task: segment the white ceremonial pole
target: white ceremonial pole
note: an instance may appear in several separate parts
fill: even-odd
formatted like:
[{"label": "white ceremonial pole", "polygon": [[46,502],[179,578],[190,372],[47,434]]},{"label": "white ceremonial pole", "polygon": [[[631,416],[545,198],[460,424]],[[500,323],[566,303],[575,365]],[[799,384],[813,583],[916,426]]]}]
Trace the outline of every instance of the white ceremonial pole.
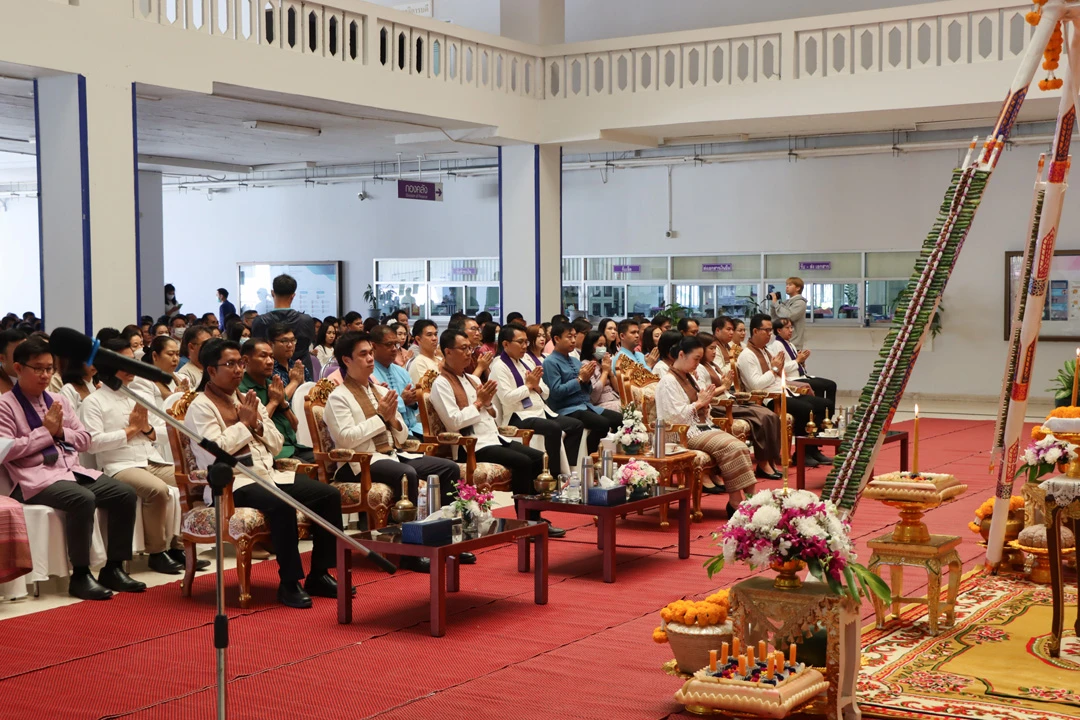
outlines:
[{"label": "white ceremonial pole", "polygon": [[[1079,73],[1075,71],[1080,65],[1080,32],[1073,21],[1062,31],[1072,36],[1066,44],[1067,60],[1062,77],[1063,83],[1053,143],[1053,152],[1046,183],[1031,281],[1027,289],[1027,299],[1021,324],[1018,353],[1008,398],[1009,404],[1005,425],[1003,455],[997,465],[996,499],[987,546],[986,563],[994,567],[1001,561],[1007,517],[1017,463],[1035,353],[1046,297],[1048,281],[1067,182],[1071,136],[1075,127]],[[1058,4],[1051,8],[1048,3],[1029,49],[1045,49],[1046,41],[1038,42],[1043,30],[1051,32],[1063,9]]]}]

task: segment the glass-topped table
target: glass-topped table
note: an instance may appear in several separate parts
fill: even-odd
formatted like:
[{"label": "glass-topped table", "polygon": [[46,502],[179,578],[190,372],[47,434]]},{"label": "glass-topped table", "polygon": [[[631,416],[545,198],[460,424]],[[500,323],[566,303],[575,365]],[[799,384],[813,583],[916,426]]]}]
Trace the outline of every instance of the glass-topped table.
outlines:
[{"label": "glass-topped table", "polygon": [[[430,560],[430,613],[431,635],[437,637],[445,635],[446,617],[446,592],[458,592],[460,585],[458,555],[464,552],[474,552],[483,548],[515,541],[519,543],[519,572],[530,572],[528,548],[530,538],[534,540],[535,568],[534,596],[536,605],[547,604],[548,587],[547,523],[495,518],[481,524],[479,531],[463,533],[460,538],[443,545],[424,545],[405,543],[402,538],[400,526],[391,526],[378,530],[351,534],[352,537],[368,548],[392,560],[402,556],[425,557]],[[338,621],[342,624],[352,623],[351,573],[352,565],[352,550],[342,542],[337,543]]]},{"label": "glass-topped table", "polygon": [[[679,542],[679,559],[689,559],[689,536],[692,487],[664,487],[655,485],[650,487],[644,497],[631,499],[622,504],[610,506],[582,504],[576,500],[557,497],[546,499],[539,496],[515,495],[518,518],[524,520],[530,512],[542,512],[547,511],[591,515],[597,519],[597,547],[603,554],[603,576],[605,582],[614,583],[616,578],[616,531],[617,519],[632,513],[656,507],[665,507],[670,503],[678,501]],[[528,549],[519,544],[519,570],[528,564]]]}]

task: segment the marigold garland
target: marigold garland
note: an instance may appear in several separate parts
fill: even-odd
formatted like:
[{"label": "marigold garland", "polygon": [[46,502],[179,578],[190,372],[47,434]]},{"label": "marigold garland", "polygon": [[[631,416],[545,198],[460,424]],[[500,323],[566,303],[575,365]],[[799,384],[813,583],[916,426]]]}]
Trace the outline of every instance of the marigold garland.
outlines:
[{"label": "marigold garland", "polygon": [[[1063,44],[1062,22],[1057,21],[1051,37],[1044,52],[1044,60],[1041,67],[1049,72],[1048,77],[1039,81],[1038,85],[1041,90],[1049,90],[1061,88],[1063,84],[1063,80],[1054,76],[1054,72],[1059,66],[1060,57]],[[1027,22],[1031,23],[1031,13],[1029,13]],[[1037,1],[1036,5],[1040,5],[1044,4]],[[1034,24],[1038,23],[1038,16],[1036,19]],[[1040,15],[1041,11],[1035,15]]]},{"label": "marigold garland", "polygon": [[[992,516],[995,503],[995,497],[990,497],[981,504],[975,511],[976,521],[968,522],[968,528],[974,533],[979,534],[981,531],[981,521]],[[1021,496],[1010,496],[1009,513],[1025,508],[1025,499]]]}]

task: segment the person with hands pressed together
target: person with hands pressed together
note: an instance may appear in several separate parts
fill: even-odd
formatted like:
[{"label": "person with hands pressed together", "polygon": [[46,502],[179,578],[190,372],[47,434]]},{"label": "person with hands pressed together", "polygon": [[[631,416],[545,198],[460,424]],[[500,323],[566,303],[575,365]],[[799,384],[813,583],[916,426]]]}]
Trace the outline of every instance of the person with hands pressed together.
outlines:
[{"label": "person with hands pressed together", "polygon": [[411,381],[414,385],[418,384],[424,375],[431,370],[438,372],[440,368],[440,360],[438,356],[438,350],[439,336],[436,324],[432,320],[422,319],[416,321],[413,327],[413,334],[419,351],[414,357],[407,367]]},{"label": "person with hands pressed together", "polygon": [[470,361],[467,367],[466,372],[482,380],[487,380],[490,367],[495,357],[494,352],[483,352],[482,347],[482,331],[478,322],[472,318],[465,318],[463,322],[463,329],[470,343]]},{"label": "person with hands pressed together", "polygon": [[808,349],[797,350],[793,344],[794,330],[793,324],[788,318],[783,318],[774,322],[774,332],[775,340],[769,346],[769,352],[786,356],[785,371],[788,377],[797,382],[806,384],[812,388],[814,395],[825,400],[829,407],[830,413],[835,412],[835,400],[837,388],[836,382],[823,377],[809,376],[806,367],[806,363],[812,352]]},{"label": "person with hands pressed together", "polygon": [[267,339],[271,346],[274,363],[272,372],[280,378],[285,388],[285,396],[287,401],[291,403],[295,392],[303,383],[311,381],[310,373],[304,365],[298,360],[293,360],[297,340],[294,332],[281,322],[270,326],[267,332]]},{"label": "person with hands pressed together", "polygon": [[398,411],[405,423],[408,432],[418,439],[422,438],[423,430],[419,412],[418,397],[409,373],[394,360],[401,345],[395,329],[385,325],[379,325],[372,329],[370,337],[374,359],[373,378],[395,392],[398,398]]},{"label": "person with hands pressed together", "polygon": [[549,468],[562,468],[564,442],[568,467],[576,465],[584,425],[581,421],[555,413],[545,404],[550,391],[543,380],[543,368],[526,365],[523,360],[529,344],[524,327],[508,325],[501,329],[498,339],[501,351],[492,366],[491,379],[497,382],[497,413],[500,423],[533,430],[544,438],[544,447],[549,457]]},{"label": "person with hands pressed together", "polygon": [[[313,449],[300,444],[297,438],[296,431],[298,424],[296,413],[286,396],[286,387],[280,376],[274,373],[274,357],[270,343],[262,339],[253,339],[241,346],[241,353],[244,359],[245,372],[238,390],[243,394],[253,390],[283,438],[282,449],[276,454],[275,459],[295,458],[304,463],[315,463]],[[294,371],[298,371],[294,363]]]},{"label": "person with hands pressed together", "polygon": [[[143,592],[147,586],[128,577],[122,563],[131,559],[136,508],[138,497],[134,489],[98,471],[79,465],[79,452],[89,452],[91,437],[64,398],[45,391],[56,368],[48,342],[33,336],[14,349],[12,369],[16,372],[16,382],[11,392],[0,395],[0,436],[14,441],[2,463],[15,487],[10,497],[26,504],[45,505],[63,511],[68,553],[73,568],[68,593],[82,599],[105,600],[114,592]],[[108,514],[107,563],[95,580],[90,571],[90,553],[94,527],[95,511],[100,508]]]},{"label": "person with hands pressed together", "polygon": [[[491,379],[483,383],[465,371],[471,352],[471,346],[464,330],[449,329],[441,334],[440,343],[444,358],[442,371],[432,386],[431,403],[447,430],[473,436],[477,438],[475,454],[478,461],[498,464],[510,469],[512,489],[515,494],[525,495],[534,493],[534,480],[543,471],[543,452],[499,436],[492,403],[497,391],[497,383]],[[566,531],[549,525],[549,537],[563,537]]]},{"label": "person with hands pressed together", "polygon": [[576,333],[571,325],[559,322],[553,325],[551,331],[554,352],[544,361],[544,379],[549,389],[548,406],[561,416],[573,418],[583,423],[588,432],[587,449],[590,454],[596,452],[602,439],[609,433],[621,427],[622,415],[618,412],[602,408],[591,402],[592,384],[593,375],[600,363],[594,360],[583,363],[569,354],[576,346]]},{"label": "person with hands pressed together", "polygon": [[[199,394],[188,408],[185,423],[195,432],[216,443],[265,480],[275,483],[277,487],[338,528],[342,527],[341,499],[338,489],[300,474],[275,470],[273,457],[281,450],[283,439],[253,389],[237,397],[244,370],[239,344],[232,341],[216,339],[205,343],[200,351],[200,359],[206,370]],[[279,568],[278,601],[290,607],[309,608],[312,604],[311,596],[336,598],[338,585],[328,571],[335,563],[335,538],[316,524],[311,525],[313,541],[310,573],[301,588],[304,573],[298,546],[299,534],[295,509],[237,470],[234,474],[233,496],[236,507],[251,507],[263,513],[269,528]],[[215,460],[198,446],[193,446],[198,466],[204,470]]]}]

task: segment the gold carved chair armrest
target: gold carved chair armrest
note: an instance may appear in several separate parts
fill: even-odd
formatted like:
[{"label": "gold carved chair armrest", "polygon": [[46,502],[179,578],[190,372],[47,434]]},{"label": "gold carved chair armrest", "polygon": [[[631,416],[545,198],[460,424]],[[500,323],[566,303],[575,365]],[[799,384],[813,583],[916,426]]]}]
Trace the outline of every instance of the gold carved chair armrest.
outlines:
[{"label": "gold carved chair armrest", "polygon": [[401,450],[403,451],[412,453],[421,452],[420,448],[421,444],[420,441],[414,438],[408,438],[402,443]]},{"label": "gold carved chair armrest", "polygon": [[314,479],[318,479],[318,471],[317,464],[311,463],[298,463],[293,471],[299,475],[304,475],[309,478]]},{"label": "gold carved chair armrest", "polygon": [[369,465],[372,457],[372,453],[362,452],[357,452],[343,448],[334,448],[327,453],[327,457],[332,461],[338,463],[360,463],[362,467]]}]

